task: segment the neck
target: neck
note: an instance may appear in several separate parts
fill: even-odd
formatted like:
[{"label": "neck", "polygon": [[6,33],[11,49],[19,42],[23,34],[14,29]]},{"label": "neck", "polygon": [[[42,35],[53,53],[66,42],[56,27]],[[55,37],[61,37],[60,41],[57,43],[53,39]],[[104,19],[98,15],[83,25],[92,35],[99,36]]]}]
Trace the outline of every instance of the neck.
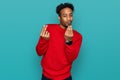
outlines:
[{"label": "neck", "polygon": [[64,29],[66,29],[66,27],[61,24],[60,23],[60,27]]}]

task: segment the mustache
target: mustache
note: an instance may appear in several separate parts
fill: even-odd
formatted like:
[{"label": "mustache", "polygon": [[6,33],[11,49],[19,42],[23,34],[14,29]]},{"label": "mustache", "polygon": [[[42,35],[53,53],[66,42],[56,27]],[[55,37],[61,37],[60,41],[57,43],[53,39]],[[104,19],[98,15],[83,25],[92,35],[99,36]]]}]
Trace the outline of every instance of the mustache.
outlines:
[{"label": "mustache", "polygon": [[73,22],[67,22],[68,24],[69,27],[72,23]]},{"label": "mustache", "polygon": [[72,25],[72,21],[69,21],[63,24],[62,25],[66,28],[71,25]]},{"label": "mustache", "polygon": [[72,23],[71,22],[67,25],[70,26]]},{"label": "mustache", "polygon": [[72,23],[67,24],[69,25],[64,25],[65,28],[67,28],[67,27],[72,25]]}]

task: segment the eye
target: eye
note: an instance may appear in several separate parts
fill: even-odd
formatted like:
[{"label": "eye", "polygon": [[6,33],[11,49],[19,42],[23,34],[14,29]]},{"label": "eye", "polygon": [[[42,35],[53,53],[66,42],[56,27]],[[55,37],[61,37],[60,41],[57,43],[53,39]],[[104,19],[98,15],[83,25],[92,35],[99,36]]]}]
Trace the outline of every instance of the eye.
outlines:
[{"label": "eye", "polygon": [[73,15],[74,14],[70,14],[71,18]]},{"label": "eye", "polygon": [[68,15],[63,15],[63,17],[66,17]]}]

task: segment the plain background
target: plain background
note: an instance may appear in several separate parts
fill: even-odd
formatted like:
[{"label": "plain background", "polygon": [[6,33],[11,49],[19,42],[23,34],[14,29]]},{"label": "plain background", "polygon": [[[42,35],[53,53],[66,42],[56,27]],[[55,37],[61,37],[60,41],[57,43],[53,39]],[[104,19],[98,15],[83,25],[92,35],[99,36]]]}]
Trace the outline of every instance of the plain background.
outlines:
[{"label": "plain background", "polygon": [[75,8],[73,26],[73,28],[79,32],[83,35],[83,41],[80,53],[78,57],[73,64],[72,71],[73,80],[120,80],[120,26],[120,1],[118,0],[42,0],[0,0],[0,80],[40,80],[41,76],[41,68],[40,63],[41,57],[40,57],[36,54],[35,47],[38,41],[40,34],[41,29],[44,24],[53,23],[59,23],[59,21],[55,12],[55,9],[58,4],[66,2],[70,2],[74,4]]}]

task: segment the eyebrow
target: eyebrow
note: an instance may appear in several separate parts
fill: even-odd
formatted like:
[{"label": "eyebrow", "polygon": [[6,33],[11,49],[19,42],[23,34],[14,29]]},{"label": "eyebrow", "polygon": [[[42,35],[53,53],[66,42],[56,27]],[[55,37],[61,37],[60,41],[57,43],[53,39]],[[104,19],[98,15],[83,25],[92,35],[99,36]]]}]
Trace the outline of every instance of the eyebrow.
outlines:
[{"label": "eyebrow", "polygon": [[[68,14],[72,14],[74,13],[70,13]],[[67,13],[62,13],[65,14]]]}]

